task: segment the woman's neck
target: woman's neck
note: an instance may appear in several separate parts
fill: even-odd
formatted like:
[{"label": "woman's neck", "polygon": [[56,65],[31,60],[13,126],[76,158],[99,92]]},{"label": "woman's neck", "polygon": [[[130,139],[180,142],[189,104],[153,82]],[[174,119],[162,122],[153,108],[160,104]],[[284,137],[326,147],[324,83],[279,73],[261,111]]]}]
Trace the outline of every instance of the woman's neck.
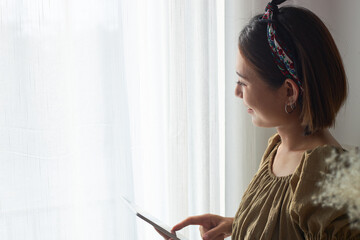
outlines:
[{"label": "woman's neck", "polygon": [[282,149],[289,151],[304,151],[315,148],[315,147],[325,145],[331,145],[341,147],[341,146],[331,134],[328,129],[320,130],[310,135],[305,135],[303,126],[289,126],[287,127],[278,127],[277,130],[281,138],[281,144]]}]

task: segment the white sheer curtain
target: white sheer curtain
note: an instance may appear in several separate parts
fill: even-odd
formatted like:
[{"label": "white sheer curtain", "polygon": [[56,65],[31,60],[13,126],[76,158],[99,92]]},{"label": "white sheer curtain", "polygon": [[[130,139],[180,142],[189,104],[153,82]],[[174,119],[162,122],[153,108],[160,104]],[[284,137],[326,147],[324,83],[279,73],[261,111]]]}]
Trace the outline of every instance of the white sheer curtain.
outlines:
[{"label": "white sheer curtain", "polygon": [[[190,215],[208,212],[224,213],[224,49],[223,37],[224,6],[218,1],[116,0],[50,0],[0,0],[0,211],[0,239],[18,240],[85,239],[160,239],[153,229],[133,216],[121,202],[120,196],[124,195],[170,225]],[[197,227],[184,231],[192,239],[199,239]]]},{"label": "white sheer curtain", "polygon": [[[219,111],[219,87],[224,84],[224,79],[219,77],[218,62],[221,52],[217,23],[223,16],[215,1],[160,1],[150,4],[145,1],[124,2],[123,23],[124,32],[129,33],[123,35],[124,47],[124,79],[129,95],[129,112],[130,132],[132,149],[130,154],[134,169],[135,186],[143,186],[135,189],[134,196],[137,203],[146,209],[150,209],[165,221],[173,224],[189,215],[211,212],[220,213],[221,169],[221,147],[224,143],[220,141],[221,134],[220,129],[221,119]],[[197,239],[199,234],[197,228],[191,228],[191,239]]]}]

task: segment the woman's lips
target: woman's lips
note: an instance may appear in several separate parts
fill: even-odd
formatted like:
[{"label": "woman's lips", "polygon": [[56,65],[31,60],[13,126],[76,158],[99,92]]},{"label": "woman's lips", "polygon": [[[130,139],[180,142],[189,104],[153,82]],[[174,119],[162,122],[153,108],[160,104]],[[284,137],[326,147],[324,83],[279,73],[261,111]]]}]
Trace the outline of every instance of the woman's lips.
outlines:
[{"label": "woman's lips", "polygon": [[248,108],[247,112],[249,113],[253,113],[253,109],[249,108]]}]

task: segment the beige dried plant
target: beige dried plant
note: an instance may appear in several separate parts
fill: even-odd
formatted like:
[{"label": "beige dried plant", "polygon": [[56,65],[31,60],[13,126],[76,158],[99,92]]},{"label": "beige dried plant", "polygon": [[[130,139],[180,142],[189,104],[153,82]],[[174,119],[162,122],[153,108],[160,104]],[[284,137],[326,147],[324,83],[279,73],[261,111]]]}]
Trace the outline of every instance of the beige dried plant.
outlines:
[{"label": "beige dried plant", "polygon": [[333,207],[339,209],[346,209],[352,223],[352,227],[360,228],[360,151],[358,147],[349,151],[338,153],[334,150],[331,156],[326,161],[329,167],[329,171],[325,173],[323,181],[318,183],[321,188],[321,191],[319,195],[313,197],[314,202],[323,206]]}]

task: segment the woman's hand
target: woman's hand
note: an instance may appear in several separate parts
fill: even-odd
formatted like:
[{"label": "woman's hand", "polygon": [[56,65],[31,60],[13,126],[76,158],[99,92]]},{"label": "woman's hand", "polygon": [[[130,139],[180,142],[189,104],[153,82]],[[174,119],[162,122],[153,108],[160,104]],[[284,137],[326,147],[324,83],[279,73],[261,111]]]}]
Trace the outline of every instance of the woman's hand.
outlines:
[{"label": "woman's hand", "polygon": [[233,218],[226,218],[221,216],[210,214],[203,214],[205,215],[193,216],[189,217],[183,221],[179,223],[172,228],[172,232],[177,231],[189,225],[200,225],[200,233],[203,240],[222,240],[227,237],[231,236],[232,230]]}]

